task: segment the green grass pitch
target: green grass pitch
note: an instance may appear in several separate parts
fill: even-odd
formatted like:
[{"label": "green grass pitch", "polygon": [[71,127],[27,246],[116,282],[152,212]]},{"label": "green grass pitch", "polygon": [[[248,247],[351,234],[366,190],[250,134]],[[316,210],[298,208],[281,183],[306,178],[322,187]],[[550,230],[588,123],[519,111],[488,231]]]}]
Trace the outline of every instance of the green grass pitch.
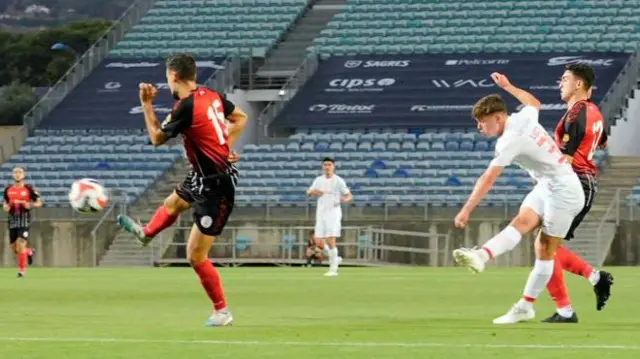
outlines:
[{"label": "green grass pitch", "polygon": [[570,291],[581,322],[576,325],[541,324],[537,321],[553,313],[553,304],[545,292],[538,301],[536,322],[505,327],[491,325],[491,319],[506,312],[520,296],[529,268],[502,269],[490,268],[483,274],[474,275],[461,268],[343,268],[339,277],[323,278],[324,268],[222,268],[221,272],[235,321],[232,327],[206,328],[202,325],[210,313],[210,304],[191,268],[101,269],[47,269],[33,268],[25,280],[17,280],[13,269],[0,269],[0,359],[80,359],[151,358],[158,359],[205,358],[278,358],[347,358],[362,359],[385,358],[471,358],[475,359],[574,358],[640,358],[640,320],[638,307],[640,268],[611,268],[616,278],[611,300],[603,312],[597,312],[591,286],[584,279],[568,274]]}]

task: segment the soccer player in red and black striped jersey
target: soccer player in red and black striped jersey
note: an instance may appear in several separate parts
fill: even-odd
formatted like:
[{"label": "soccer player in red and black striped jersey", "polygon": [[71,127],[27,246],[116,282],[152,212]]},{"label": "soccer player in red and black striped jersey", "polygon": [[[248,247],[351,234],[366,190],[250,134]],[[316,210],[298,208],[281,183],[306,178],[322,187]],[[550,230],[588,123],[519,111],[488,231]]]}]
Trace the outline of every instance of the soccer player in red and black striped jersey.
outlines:
[{"label": "soccer player in red and black striped jersey", "polygon": [[139,87],[139,95],[144,112],[145,122],[151,142],[155,147],[164,144],[168,139],[181,135],[186,153],[192,169],[186,178],[165,201],[145,227],[126,216],[118,216],[118,222],[123,229],[134,234],[143,245],[148,245],[157,234],[174,223],[179,214],[193,206],[194,222],[187,244],[187,258],[197,274],[205,291],[213,303],[214,311],[207,322],[206,326],[223,326],[231,324],[233,318],[227,306],[219,273],[208,258],[209,251],[215,239],[222,231],[233,209],[237,179],[237,171],[232,164],[238,158],[230,149],[240,136],[247,122],[246,114],[221,94],[208,88],[198,86],[196,82],[196,63],[192,55],[178,54],[166,60],[166,74],[169,88],[176,102],[171,113],[162,124],[157,119],[153,109],[153,100],[159,91],[151,84],[141,83]]},{"label": "soccer player in red and black striped jersey", "polygon": [[9,238],[10,245],[17,259],[18,265],[18,278],[23,278],[25,274],[28,262],[33,254],[33,249],[27,247],[27,243],[29,235],[29,227],[31,220],[31,216],[30,212],[33,207],[37,208],[42,206],[42,201],[39,193],[31,186],[24,182],[25,176],[25,170],[21,167],[15,167],[12,172],[14,184],[7,187],[4,191],[4,201],[3,208],[8,214]]},{"label": "soccer player in red and black striped jersey", "polygon": [[[589,100],[591,91],[595,78],[593,68],[583,64],[572,64],[567,66],[561,78],[560,88],[562,100],[568,104],[568,110],[558,124],[555,130],[556,142],[580,179],[585,195],[585,202],[583,210],[576,216],[565,239],[569,240],[573,238],[575,230],[589,211],[597,191],[597,168],[593,158],[597,147],[606,148],[607,140],[606,125],[604,119],[597,106]],[[557,312],[543,321],[548,322],[577,322],[577,317],[572,308],[563,274],[563,269],[585,277],[593,284],[596,297],[596,307],[600,311],[609,299],[613,276],[608,272],[595,269],[586,261],[565,247],[560,247],[557,251],[554,272],[547,289],[556,302]]]}]

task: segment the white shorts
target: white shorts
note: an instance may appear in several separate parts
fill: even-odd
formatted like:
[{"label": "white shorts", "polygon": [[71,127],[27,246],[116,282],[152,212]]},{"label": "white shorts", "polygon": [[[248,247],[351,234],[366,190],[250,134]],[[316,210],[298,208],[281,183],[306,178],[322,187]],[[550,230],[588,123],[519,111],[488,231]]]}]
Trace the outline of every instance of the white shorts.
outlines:
[{"label": "white shorts", "polygon": [[575,185],[571,179],[570,183],[563,188],[552,191],[542,184],[537,184],[531,192],[525,198],[520,208],[527,207],[531,209],[542,218],[542,231],[547,235],[560,238],[565,238],[569,230],[576,215],[582,210],[585,200],[583,191],[579,181],[576,176]]},{"label": "white shorts", "polygon": [[341,236],[341,217],[329,216],[322,218],[316,218],[316,221],[314,235],[317,239],[333,237],[338,238]]}]

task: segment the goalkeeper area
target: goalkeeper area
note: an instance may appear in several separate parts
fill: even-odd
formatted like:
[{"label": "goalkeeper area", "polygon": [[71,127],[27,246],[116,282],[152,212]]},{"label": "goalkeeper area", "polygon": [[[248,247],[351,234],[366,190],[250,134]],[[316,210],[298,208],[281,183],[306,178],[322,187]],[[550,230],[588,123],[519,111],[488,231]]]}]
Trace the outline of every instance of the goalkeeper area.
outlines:
[{"label": "goalkeeper area", "polygon": [[610,302],[602,312],[596,312],[592,287],[583,279],[567,274],[568,283],[580,320],[579,324],[543,324],[538,321],[553,313],[554,307],[548,295],[542,295],[536,305],[537,321],[510,326],[491,325],[492,318],[503,314],[519,297],[529,268],[492,268],[480,275],[473,275],[463,268],[342,268],[339,277],[329,278],[321,276],[325,269],[296,267],[276,268],[220,268],[234,321],[233,327],[206,328],[202,325],[210,313],[210,302],[198,286],[198,279],[190,268],[100,269],[32,269],[25,280],[13,279],[13,269],[0,270],[1,303],[3,310],[0,323],[0,358],[14,359],[215,358],[253,359],[346,358],[360,359],[385,358],[472,358],[476,359],[573,358],[638,358],[640,354],[640,318],[635,300],[640,297],[639,268],[615,267],[616,285]]}]

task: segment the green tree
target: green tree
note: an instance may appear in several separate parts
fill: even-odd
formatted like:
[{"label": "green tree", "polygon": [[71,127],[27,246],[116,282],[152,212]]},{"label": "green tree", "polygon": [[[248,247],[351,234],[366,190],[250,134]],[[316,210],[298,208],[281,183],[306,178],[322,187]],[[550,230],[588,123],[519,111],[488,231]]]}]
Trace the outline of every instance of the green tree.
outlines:
[{"label": "green tree", "polygon": [[23,83],[15,82],[10,85],[3,88],[2,94],[0,96],[0,125],[21,125],[24,114],[32,108],[37,103],[37,97],[31,87]]},{"label": "green tree", "polygon": [[63,27],[44,30],[38,32],[14,34],[0,32],[0,61],[3,65],[0,69],[0,86],[6,85],[15,81],[26,83],[32,86],[49,86],[56,82],[69,68],[75,61],[75,54],[65,51],[54,51],[50,49],[52,45],[59,42],[66,44],[79,53],[83,53],[102,36],[104,35],[110,26],[110,22],[102,20],[93,20],[69,24]]}]

